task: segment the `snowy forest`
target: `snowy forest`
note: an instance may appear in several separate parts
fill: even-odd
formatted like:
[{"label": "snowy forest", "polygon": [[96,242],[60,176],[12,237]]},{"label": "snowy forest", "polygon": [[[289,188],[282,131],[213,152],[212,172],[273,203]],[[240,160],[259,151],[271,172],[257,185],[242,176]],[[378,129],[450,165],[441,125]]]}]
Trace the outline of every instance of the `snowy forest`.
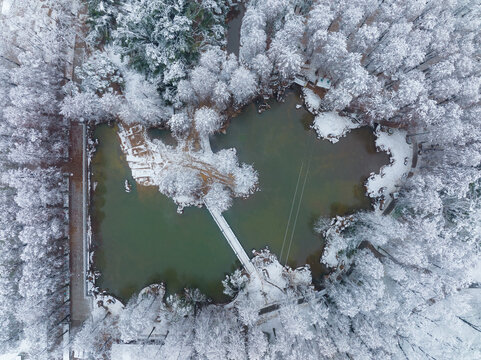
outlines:
[{"label": "snowy forest", "polygon": [[[481,4],[476,0],[77,0],[0,1],[0,276],[0,354],[22,353],[30,359],[61,359],[66,347],[80,359],[481,359]],[[330,79],[331,87],[312,101],[312,94],[304,92],[305,105],[317,117],[328,111],[355,117],[363,126],[402,129],[420,145],[417,170],[403,182],[392,214],[365,210],[346,217],[319,220],[315,228],[326,242],[319,261],[330,270],[315,288],[309,266],[294,269],[280,264],[275,254],[260,248],[251,261],[260,273],[268,272],[279,290],[261,296],[258,281],[239,269],[224,279],[224,292],[234,299],[228,305],[214,304],[196,288],[170,296],[162,284],[152,284],[123,304],[97,288],[94,309],[88,320],[65,343],[70,314],[68,216],[70,122],[75,121],[92,126],[112,121],[122,125],[125,136],[132,127],[169,129],[178,145],[161,148],[162,169],[153,171],[150,182],[177,205],[179,210],[208,203],[221,213],[231,207],[235,197],[246,198],[258,191],[258,175],[255,165],[242,163],[234,148],[212,152],[208,135],[228,130],[229,120],[248,103],[272,98],[280,101],[298,77],[309,78],[310,73]],[[239,54],[227,51],[226,33],[230,10],[243,6]],[[271,298],[277,317],[258,310],[260,296]],[[79,42],[83,44],[82,58],[77,58]]]}]

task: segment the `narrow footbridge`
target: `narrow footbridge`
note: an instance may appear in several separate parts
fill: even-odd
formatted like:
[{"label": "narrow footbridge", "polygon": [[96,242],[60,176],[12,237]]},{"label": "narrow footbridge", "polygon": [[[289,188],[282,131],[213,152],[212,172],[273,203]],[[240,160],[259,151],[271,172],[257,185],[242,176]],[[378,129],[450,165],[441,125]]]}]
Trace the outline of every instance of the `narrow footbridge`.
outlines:
[{"label": "narrow footbridge", "polygon": [[250,260],[247,254],[240,243],[236,236],[223,216],[219,210],[214,206],[210,206],[205,200],[204,203],[205,205],[226,239],[239,260],[243,266],[250,276],[258,276],[257,270]]}]

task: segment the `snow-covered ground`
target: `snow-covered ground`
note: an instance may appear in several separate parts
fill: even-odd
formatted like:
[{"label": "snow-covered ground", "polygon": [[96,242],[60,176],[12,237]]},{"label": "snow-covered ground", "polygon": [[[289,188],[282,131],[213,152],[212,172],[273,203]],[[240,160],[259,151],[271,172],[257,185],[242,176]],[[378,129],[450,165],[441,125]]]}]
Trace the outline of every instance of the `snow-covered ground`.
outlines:
[{"label": "snow-covered ground", "polygon": [[476,267],[470,270],[469,276],[473,279],[473,282],[481,283],[481,259],[479,259],[479,261]]},{"label": "snow-covered ground", "polygon": [[213,154],[207,136],[201,136],[198,140],[201,149],[194,150],[192,143],[182,142],[176,147],[167,145],[159,140],[150,140],[146,134],[146,128],[140,125],[128,126],[119,124],[119,138],[133,177],[138,184],[149,186],[157,186],[160,192],[172,198],[179,207],[179,212],[184,207],[194,205],[198,206],[202,205],[204,196],[209,197],[211,203],[223,211],[231,206],[231,196],[246,197],[256,190],[257,174],[251,165],[239,164],[235,149],[221,150]]},{"label": "snow-covered ground", "polygon": [[[417,326],[412,328],[412,336],[416,338],[418,344],[423,344],[425,348],[430,349],[430,358],[443,359],[454,359],[477,360],[481,358],[481,336],[479,326],[481,322],[481,289],[477,288],[466,288],[426,308],[420,315],[426,319],[422,327]],[[408,357],[413,359],[422,357],[424,354],[418,350],[420,348],[413,347],[408,344],[404,344],[403,349]],[[453,339],[454,343],[463,344],[451,350],[449,339]],[[439,344],[447,344],[444,346],[439,346]]]},{"label": "snow-covered ground", "polygon": [[381,151],[386,151],[391,156],[390,164],[383,166],[378,174],[372,173],[366,182],[367,194],[372,198],[381,200],[376,203],[376,210],[382,210],[380,202],[384,197],[384,203],[389,202],[389,197],[395,197],[398,190],[401,184],[407,177],[411,168],[412,162],[412,156],[413,152],[412,145],[406,142],[407,131],[398,129],[390,129],[386,131],[378,129],[376,132],[376,146]]},{"label": "snow-covered ground", "polygon": [[360,124],[354,120],[348,117],[344,117],[333,111],[334,112],[324,112],[320,113],[315,117],[313,127],[316,131],[319,138],[328,140],[333,143],[338,142],[340,138],[344,136],[353,129],[360,127]]},{"label": "snow-covered ground", "polygon": [[[155,173],[154,168],[160,166],[165,166],[167,162],[160,153],[154,158],[154,154],[149,150],[152,145],[144,134],[145,130],[142,126],[138,125],[127,128],[121,125],[119,125],[118,135],[120,139],[121,147],[125,155],[127,161],[131,169],[133,178],[140,184],[145,186],[154,185],[153,180]],[[136,137],[141,139],[143,143],[139,144],[133,143]],[[157,164],[154,164],[154,160],[156,160]]]},{"label": "snow-covered ground", "polygon": [[159,358],[159,354],[161,351],[161,347],[157,344],[127,344],[119,343],[121,344],[113,343],[111,351],[111,360],[121,360],[144,359],[154,359]]},{"label": "snow-covered ground", "polygon": [[6,15],[4,14],[8,14],[10,10],[12,2],[12,0],[2,0],[4,1],[0,1],[0,13]]},{"label": "snow-covered ground", "polygon": [[[93,306],[90,318],[86,322],[84,325],[88,323],[94,323],[92,324],[101,323],[107,316],[113,316],[117,317],[123,311],[124,305],[117,299],[112,296],[104,294],[98,294],[94,296]],[[87,359],[88,357],[84,351],[82,341],[77,340],[77,341],[71,344],[71,348],[70,349],[74,358],[79,359]]]},{"label": "snow-covered ground", "polygon": [[268,253],[262,252],[251,260],[261,276],[259,277],[251,277],[250,281],[247,284],[245,290],[253,304],[259,309],[263,306],[278,300],[282,292],[288,285],[288,279],[284,276],[285,272],[285,267],[280,264],[275,257]]},{"label": "snow-covered ground", "polygon": [[321,104],[321,100],[319,96],[312,90],[304,86],[302,90],[303,94],[304,100],[306,107],[311,113],[316,114],[319,110]]},{"label": "snow-covered ground", "polygon": [[0,354],[0,360],[21,360],[21,357],[15,352],[11,352],[13,353],[4,354]]}]

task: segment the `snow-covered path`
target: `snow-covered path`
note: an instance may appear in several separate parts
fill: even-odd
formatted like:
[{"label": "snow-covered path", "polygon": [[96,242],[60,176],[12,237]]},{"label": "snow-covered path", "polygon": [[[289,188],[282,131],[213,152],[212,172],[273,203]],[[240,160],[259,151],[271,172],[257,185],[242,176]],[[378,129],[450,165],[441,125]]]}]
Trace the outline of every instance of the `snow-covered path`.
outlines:
[{"label": "snow-covered path", "polygon": [[218,209],[213,206],[209,206],[209,205],[205,200],[204,203],[205,205],[226,239],[236,255],[244,267],[251,277],[258,275],[257,271],[255,267],[250,260],[247,254],[225,219]]},{"label": "snow-covered path", "polygon": [[[69,155],[71,159],[71,175],[69,183],[69,209],[70,281],[70,322],[71,330],[78,330],[91,315],[93,303],[93,297],[88,293],[87,275],[89,268],[89,248],[87,236],[88,206],[88,166],[87,143],[87,124],[76,121],[70,121]],[[80,82],[75,71],[80,67],[86,56],[86,44],[84,39],[88,30],[84,21],[84,18],[88,7],[84,4],[78,8],[77,16],[79,20],[76,25],[78,28],[74,40],[71,66],[66,65],[65,71],[66,77],[70,77],[73,82]],[[64,342],[64,359],[68,348]]]},{"label": "snow-covered path", "polygon": [[88,247],[86,235],[87,231],[86,227],[87,215],[87,181],[86,126],[77,122],[72,122],[70,130],[70,147],[69,151],[72,159],[70,167],[70,171],[72,175],[69,182],[69,220],[70,258],[70,306],[71,326],[78,329],[91,314],[92,298],[88,296],[86,280],[86,275],[88,268],[88,262],[87,257]]}]

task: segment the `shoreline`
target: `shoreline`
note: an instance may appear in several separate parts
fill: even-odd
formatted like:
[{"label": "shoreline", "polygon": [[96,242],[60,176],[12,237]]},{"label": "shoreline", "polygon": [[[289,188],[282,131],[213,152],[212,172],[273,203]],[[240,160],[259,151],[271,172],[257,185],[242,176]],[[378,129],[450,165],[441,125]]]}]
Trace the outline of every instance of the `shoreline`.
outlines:
[{"label": "shoreline", "polygon": [[[103,290],[99,288],[95,285],[95,272],[100,270],[94,268],[94,261],[93,261],[95,249],[95,244],[92,248],[92,251],[89,257],[91,260],[90,266],[92,270],[90,273],[93,279],[92,286],[93,288],[96,287],[100,290],[98,294],[103,296],[108,295],[115,297],[115,295],[107,290]],[[245,110],[245,107],[250,106],[256,102],[252,102],[249,104],[244,106],[240,109],[234,112],[234,116],[230,117],[225,123],[222,129],[225,133],[227,130],[229,124],[230,126],[230,120],[234,118],[243,111]],[[137,186],[143,187],[146,186],[149,190],[156,191],[154,184],[141,184],[137,183]],[[367,196],[370,200],[373,211],[375,211],[375,206],[376,198],[371,196]],[[292,91],[298,96],[300,95],[300,92],[295,90],[291,86],[285,94],[287,94]],[[353,210],[352,212],[348,212],[343,216],[348,216],[356,213],[360,210]],[[368,190],[366,186],[368,179],[367,177],[363,183],[363,185],[366,191],[366,196]],[[128,163],[126,156],[124,147],[121,147],[123,155]],[[171,131],[166,127],[162,126],[157,128],[167,131]],[[214,304],[229,304],[229,302],[223,303],[211,302]],[[384,166],[379,170],[379,174],[383,168],[389,166],[389,164]],[[378,153],[382,151],[379,147],[376,147]],[[89,213],[90,215],[93,209],[90,206]],[[90,187],[91,193],[96,190]],[[122,136],[118,135],[120,140],[122,141]],[[331,271],[323,276],[328,276]],[[92,156],[94,152],[90,152],[90,156]],[[91,169],[89,169],[89,176],[91,173]],[[119,301],[123,301],[120,298]],[[321,249],[324,245],[320,247]],[[303,105],[305,106],[305,102]],[[90,233],[91,235],[91,228]],[[149,285],[145,286],[148,287]]]}]

